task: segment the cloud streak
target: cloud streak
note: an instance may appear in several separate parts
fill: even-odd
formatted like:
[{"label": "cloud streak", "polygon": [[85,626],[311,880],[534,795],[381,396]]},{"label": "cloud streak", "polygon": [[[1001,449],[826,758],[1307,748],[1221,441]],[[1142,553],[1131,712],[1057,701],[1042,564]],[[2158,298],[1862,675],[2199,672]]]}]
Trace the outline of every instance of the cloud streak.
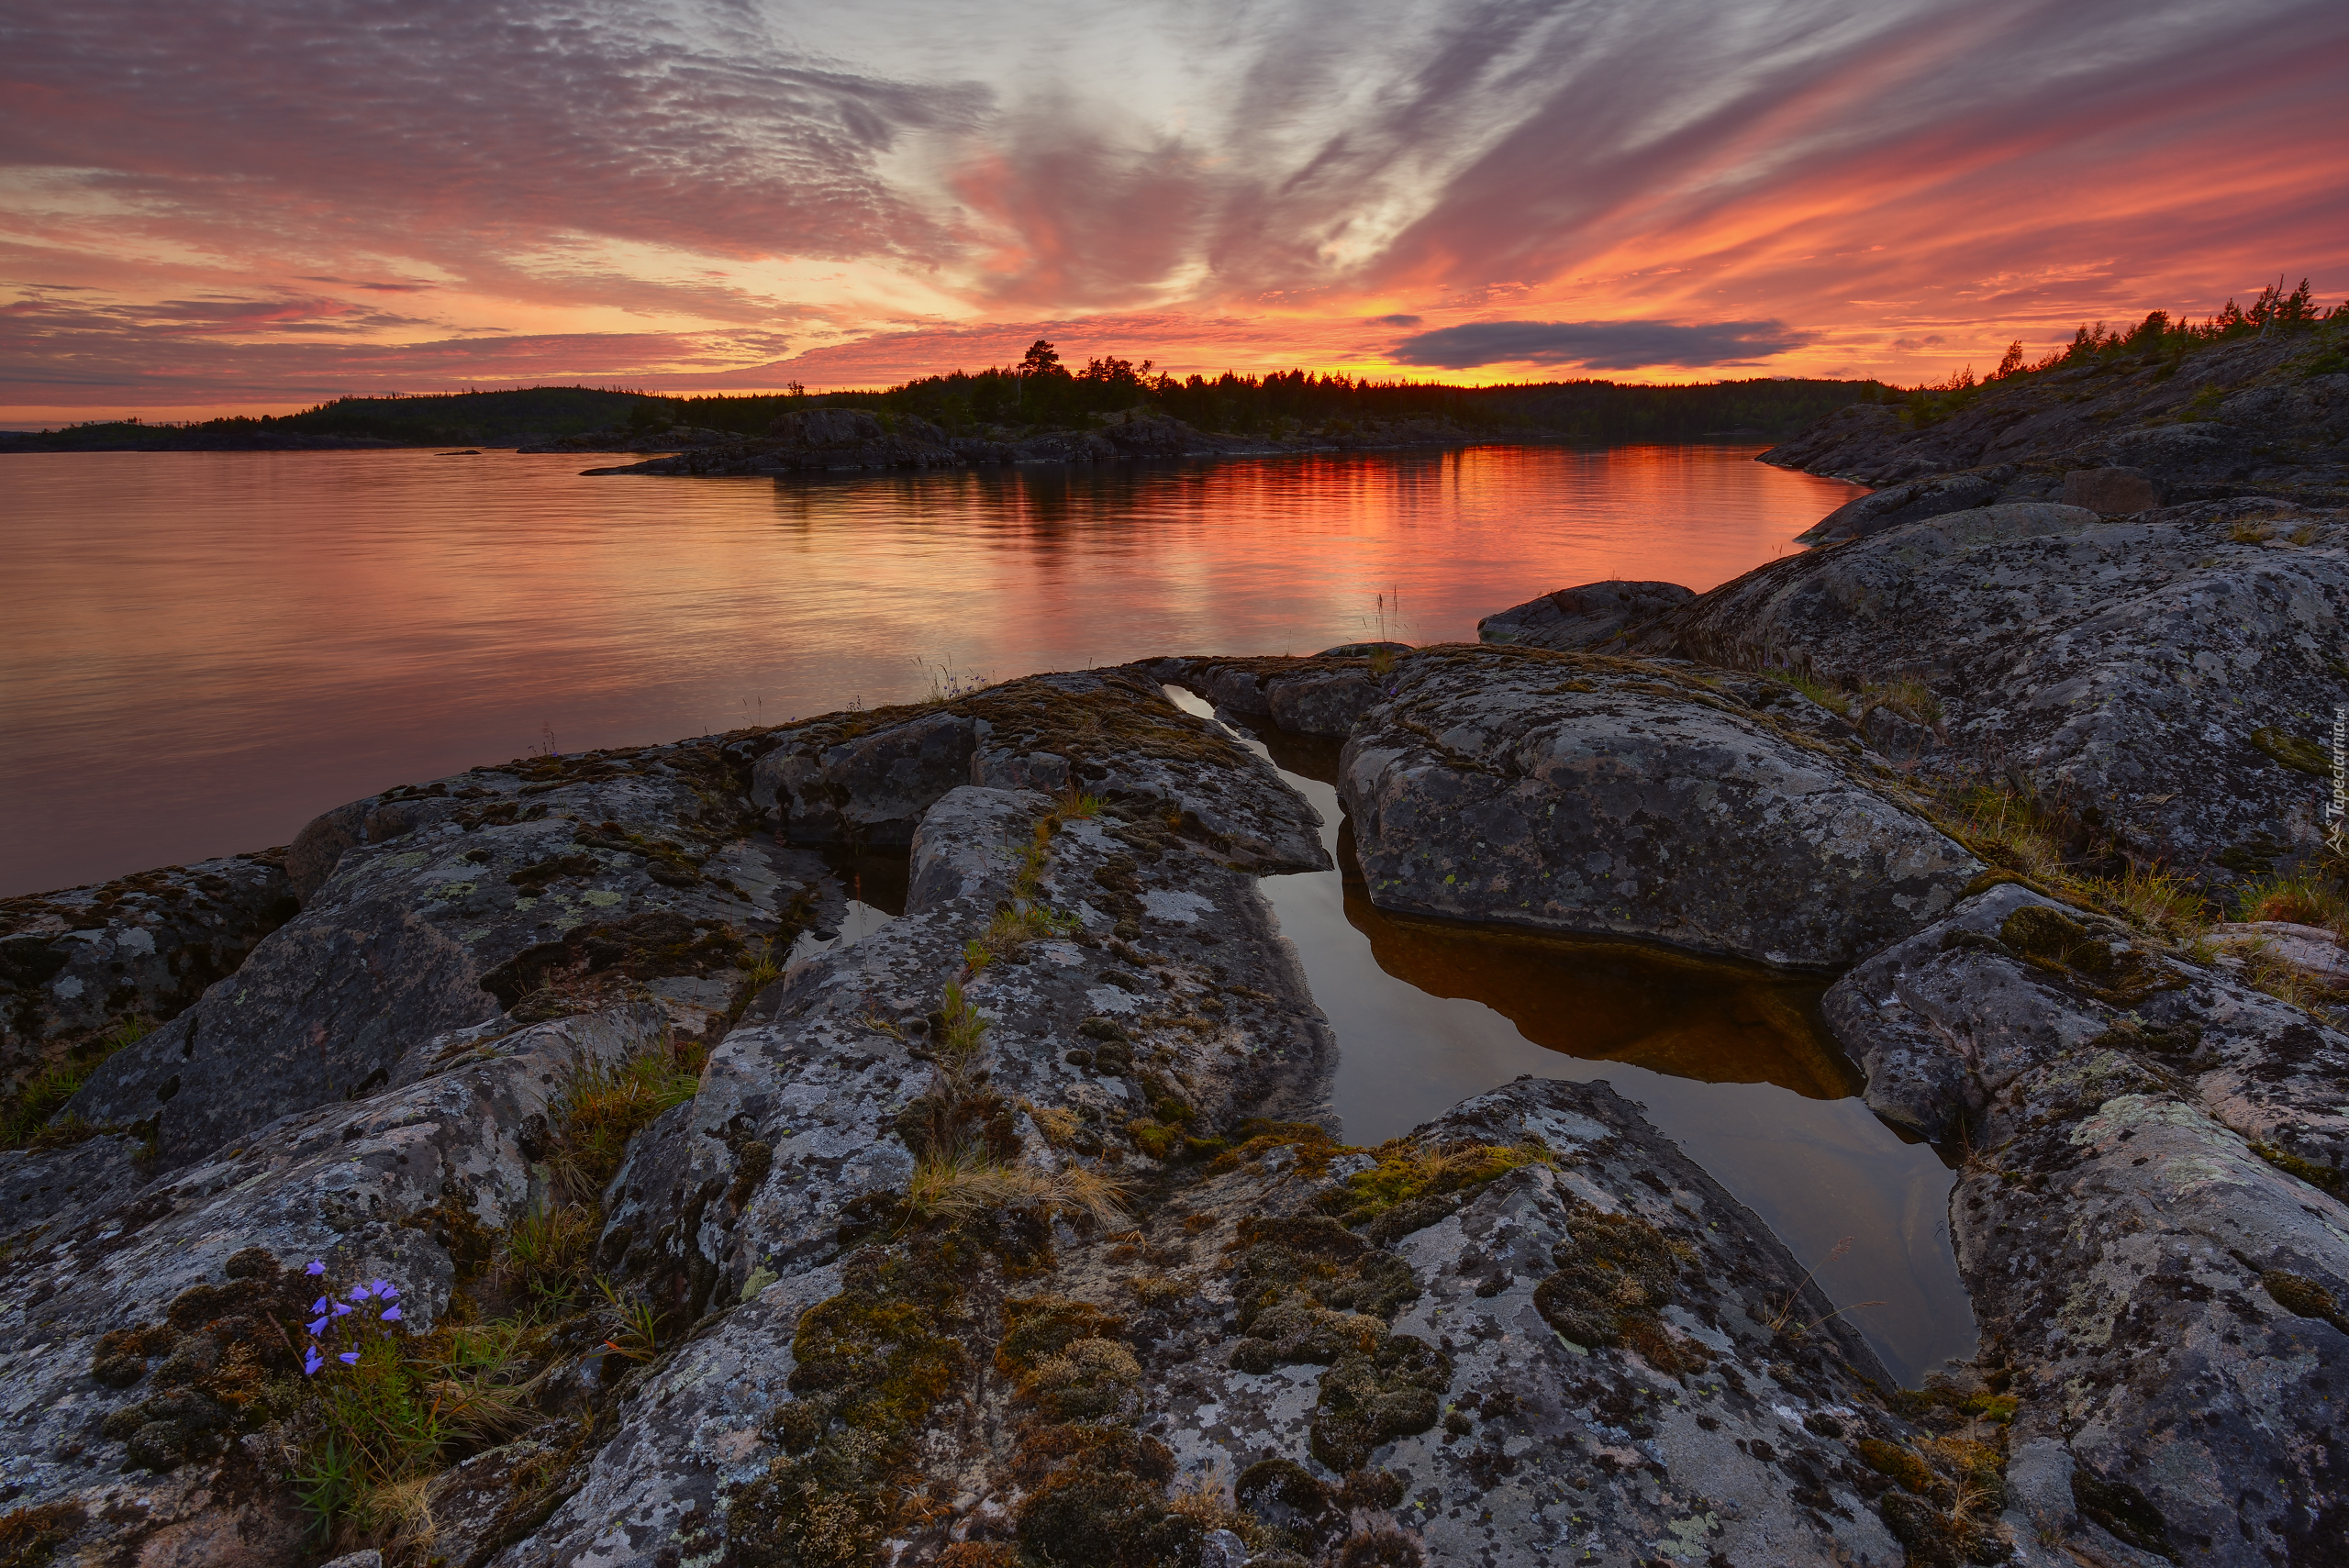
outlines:
[{"label": "cloud streak", "polygon": [[1814,334],[1791,330],[1778,321],[1737,321],[1698,325],[1631,320],[1571,322],[1499,321],[1468,323],[1425,332],[1402,339],[1392,351],[1397,363],[1460,370],[1498,364],[1567,366],[1595,370],[1625,370],[1653,366],[1700,367],[1749,364],[1804,345]]},{"label": "cloud streak", "polygon": [[928,369],[1038,323],[1183,367],[1662,373],[1764,361],[1774,371],[1921,375],[2147,306],[2205,311],[2284,266],[2332,295],[2349,289],[2348,174],[2321,154],[2349,123],[2349,12],[2311,0],[1471,0],[1439,9],[1403,0],[1142,0],[1111,13],[1070,0],[881,0],[822,15],[747,0],[417,0],[394,8],[355,0],[93,0],[0,20],[0,276],[25,279],[0,326],[0,402],[23,409],[159,395],[150,362],[182,399],[211,372],[241,397],[310,396],[343,365],[357,388],[400,351],[584,376],[813,379],[854,366]]}]

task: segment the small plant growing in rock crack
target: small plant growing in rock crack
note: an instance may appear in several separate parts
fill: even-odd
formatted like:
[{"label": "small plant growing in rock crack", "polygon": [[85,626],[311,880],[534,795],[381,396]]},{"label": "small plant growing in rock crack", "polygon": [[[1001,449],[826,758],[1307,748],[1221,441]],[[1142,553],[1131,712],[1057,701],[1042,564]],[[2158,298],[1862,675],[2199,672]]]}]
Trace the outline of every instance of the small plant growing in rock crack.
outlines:
[{"label": "small plant growing in rock crack", "polygon": [[617,1293],[607,1279],[598,1274],[596,1281],[598,1291],[619,1324],[614,1335],[603,1341],[605,1349],[629,1361],[643,1363],[654,1360],[660,1352],[658,1310],[648,1303],[625,1299]]},{"label": "small plant growing in rock crack", "polygon": [[560,1129],[555,1152],[548,1162],[553,1180],[565,1197],[575,1203],[592,1200],[617,1171],[631,1137],[664,1111],[695,1096],[705,1053],[698,1044],[688,1044],[679,1049],[658,1049],[635,1055],[617,1064],[583,1063],[575,1067],[554,1105],[552,1119]]}]

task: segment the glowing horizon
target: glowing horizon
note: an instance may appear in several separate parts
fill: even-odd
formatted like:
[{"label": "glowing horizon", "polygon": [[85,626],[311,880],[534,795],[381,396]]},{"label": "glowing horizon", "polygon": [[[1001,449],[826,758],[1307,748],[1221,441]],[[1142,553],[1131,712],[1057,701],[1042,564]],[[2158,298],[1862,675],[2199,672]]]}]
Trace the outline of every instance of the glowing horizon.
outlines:
[{"label": "glowing horizon", "polygon": [[336,397],[575,383],[678,393],[863,388],[1012,361],[1043,336],[1072,363],[1110,353],[1182,374],[1291,370],[1475,385],[1531,381],[1705,382],[1777,374],[1917,382],[2059,346],[2082,321],[2132,321],[2155,306],[2199,318],[2288,274],[2332,304],[2349,292],[2349,179],[2321,154],[2349,118],[2349,13],[2311,3],[1963,6],[1932,0],[1820,12],[1783,0],[1582,8],[1138,5],[1111,14],[1055,0],[942,6],[886,0],[812,25],[780,8],[680,0],[482,8],[433,0],[381,20],[319,7],[117,0],[3,24],[7,137],[1,156],[0,423],[287,411]]}]

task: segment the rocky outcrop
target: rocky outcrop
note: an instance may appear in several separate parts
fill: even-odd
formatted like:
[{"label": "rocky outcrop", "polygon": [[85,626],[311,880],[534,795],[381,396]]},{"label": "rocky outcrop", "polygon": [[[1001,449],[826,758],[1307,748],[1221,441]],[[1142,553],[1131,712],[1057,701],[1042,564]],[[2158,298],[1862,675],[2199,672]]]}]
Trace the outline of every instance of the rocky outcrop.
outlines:
[{"label": "rocky outcrop", "polygon": [[280,851],[167,867],[106,884],[0,900],[0,1092],[16,1091],[45,1066],[85,1062],[179,1015],[212,984],[235,972],[254,945],[298,908]]},{"label": "rocky outcrop", "polygon": [[1480,642],[1530,646],[1564,651],[1598,649],[1618,636],[1691,600],[1692,591],[1670,583],[1612,580],[1561,589],[1481,619],[1476,627]]},{"label": "rocky outcrop", "polygon": [[[352,1279],[395,1278],[411,1332],[426,1332],[450,1308],[462,1261],[493,1230],[521,1220],[545,1188],[540,1140],[559,1086],[584,1066],[613,1065],[665,1044],[668,1023],[658,1007],[637,1003],[519,1030],[410,1040],[388,1089],[358,1105],[331,1105],[283,1117],[166,1177],[86,1191],[33,1224],[12,1204],[10,1247],[0,1258],[0,1472],[12,1507],[79,1521],[67,1534],[164,1562],[189,1541],[233,1542],[243,1555],[185,1559],[294,1563],[315,1559],[282,1455],[263,1433],[263,1380],[300,1377],[296,1342],[314,1296]],[[72,1162],[83,1150],[0,1156],[0,1167]],[[310,1259],[333,1259],[333,1278],[317,1283],[302,1273]]]},{"label": "rocky outcrop", "polygon": [[1156,799],[1218,853],[1263,872],[1323,869],[1328,862],[1310,808],[1284,789],[1268,789],[1272,770],[1219,729],[1183,713],[1165,699],[1151,672],[1122,669],[1030,677],[937,704],[829,717],[785,730],[758,762],[750,791],[754,804],[775,808],[787,839],[809,844],[905,844],[930,806],[958,784]]},{"label": "rocky outcrop", "polygon": [[1661,940],[1696,951],[1790,967],[1838,969],[1944,915],[1982,864],[1894,795],[1855,740],[1824,743],[1811,703],[1790,690],[1755,680],[1734,695],[1692,672],[1591,656],[1488,648],[1423,651],[1400,664],[1395,696],[1371,713],[1344,747],[1341,783],[1372,902],[1395,912],[1515,924],[1572,933]]},{"label": "rocky outcrop", "polygon": [[1964,1136],[1970,1151],[1952,1206],[1960,1261],[1987,1334],[1982,1364],[2006,1366],[2020,1407],[2011,1433],[2013,1512],[2171,1559],[2322,1562],[2349,1526],[2349,1482],[2331,1437],[2344,1419],[2341,1374],[2349,1349],[2349,1214],[2339,1196],[2349,1162],[2349,1121],[2338,1103],[2349,1073],[2349,1039],[2288,1006],[2099,917],[2008,884],[1858,967],[1829,992],[1826,1015],[1849,1051],[1866,1065],[1871,1106],[1930,1137]]},{"label": "rocky outcrop", "polygon": [[[1800,543],[1823,544],[1866,537],[1901,524],[1989,506],[1999,500],[2014,473],[2010,467],[1917,481],[1874,491],[1847,503],[1797,537]],[[2059,518],[2061,514],[2050,512],[2046,516]]]},{"label": "rocky outcrop", "polygon": [[1266,721],[1289,733],[1328,740],[1342,740],[1371,707],[1392,693],[1394,660],[1411,651],[1406,644],[1346,645],[1308,658],[1173,659],[1157,662],[1151,669],[1163,681],[1184,686],[1217,706],[1219,713],[1245,721]]},{"label": "rocky outcrop", "polygon": [[2054,809],[2079,813],[2130,854],[2220,881],[2257,875],[2319,838],[2325,736],[2334,705],[2349,701],[2349,672],[2335,656],[2349,603],[2349,521],[2274,502],[2235,501],[2177,506],[2116,520],[2054,506],[2001,505],[1946,514],[1765,565],[1652,622],[1636,642],[1721,666],[1798,669],[1859,697],[1914,682],[1898,705],[1936,723],[1909,732],[1926,777],[2005,777]]},{"label": "rocky outcrop", "polygon": [[[1992,383],[1949,417],[1920,422],[1910,411],[1882,404],[1854,405],[1763,454],[1761,461],[1890,489],[1925,479],[1997,486],[1998,500],[2065,500],[2103,510],[2107,506],[2064,492],[2076,472],[2125,470],[2142,484],[2141,506],[2259,495],[2325,508],[2349,504],[2349,374],[2341,370],[2341,344],[2349,321],[2336,320],[2207,346],[2176,359],[2157,355],[2104,358]],[[2094,481],[2099,497],[2115,505],[2122,499],[2111,477]]]},{"label": "rocky outcrop", "polygon": [[810,917],[823,870],[816,858],[755,840],[738,793],[751,766],[745,748],[702,743],[531,760],[389,793],[336,809],[304,831],[287,858],[306,906],[184,1013],[98,1066],[65,1107],[90,1125],[139,1129],[165,1166],[178,1166],[290,1111],[373,1094],[417,1040],[499,1018],[560,1017],[628,987],[648,986],[692,1033],[705,1032],[734,1006],[754,948],[789,940]]}]

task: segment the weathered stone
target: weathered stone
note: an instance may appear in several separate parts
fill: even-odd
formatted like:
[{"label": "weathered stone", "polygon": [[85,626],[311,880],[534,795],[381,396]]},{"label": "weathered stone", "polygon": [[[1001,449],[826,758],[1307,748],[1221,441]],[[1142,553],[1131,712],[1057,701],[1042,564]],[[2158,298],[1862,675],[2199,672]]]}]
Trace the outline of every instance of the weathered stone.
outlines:
[{"label": "weathered stone", "polygon": [[2143,473],[2132,468],[2110,467],[2075,470],[2065,473],[2061,496],[2063,504],[2085,508],[2101,515],[2126,515],[2154,508],[2164,505],[2160,488]]},{"label": "weathered stone", "polygon": [[754,804],[774,804],[784,814],[784,831],[796,843],[907,844],[923,811],[949,790],[969,782],[976,740],[973,719],[954,712],[938,712],[888,725],[818,751],[789,741],[761,758],[751,788]]},{"label": "weathered stone", "polygon": [[1696,951],[1794,967],[1837,968],[1941,917],[1981,864],[1887,792],[1856,747],[1831,748],[1676,671],[1588,656],[1486,648],[1418,653],[1400,666],[1397,696],[1371,713],[1345,747],[1341,782],[1371,899],[1381,907],[1412,914],[1492,920],[1571,932],[1658,939]]},{"label": "weathered stone", "polygon": [[[1429,1148],[1537,1143],[1548,1155],[1469,1190],[1453,1212],[1392,1242],[1416,1295],[1382,1331],[1442,1360],[1433,1414],[1342,1458],[1363,1469],[1324,1464],[1332,1419],[1376,1362],[1363,1356],[1219,1369],[1238,1279],[1197,1270],[1199,1299],[1170,1309],[1144,1360],[1146,1400],[1179,1466],[1241,1474],[1241,1496],[1264,1522],[1291,1532],[1301,1555],[1372,1528],[1400,1531],[1420,1556],[1386,1560],[1532,1565],[1572,1555],[1615,1562],[1667,1557],[1748,1563],[1900,1560],[1874,1505],[1885,1484],[1857,1458],[1862,1438],[1914,1440],[1914,1429],[1881,1404],[1887,1380],[1862,1340],[1801,1284],[1802,1273],[1757,1220],[1607,1086],[1524,1080],[1467,1102],[1412,1135]],[[1283,1235],[1276,1216],[1312,1211],[1344,1184],[1306,1191],[1271,1162],[1205,1182],[1181,1198],[1202,1243]],[[1608,1344],[1573,1342],[1542,1316],[1544,1285],[1608,1273],[1581,1259],[1585,1243],[1631,1236],[1664,1261],[1660,1296],[1622,1293],[1604,1279]],[[1341,1493],[1369,1512],[1347,1521]]]},{"label": "weathered stone", "polygon": [[2342,947],[2337,934],[2329,929],[2282,921],[2223,922],[2210,929],[2210,940],[2236,962],[2270,962],[2286,967],[2331,993],[2349,993],[2349,951]]},{"label": "weathered stone", "polygon": [[1350,734],[1364,714],[1385,695],[1385,689],[1367,669],[1275,677],[1265,684],[1266,717],[1283,731],[1341,740]]},{"label": "weathered stone", "polygon": [[165,1168],[185,1163],[289,1111],[372,1094],[416,1041],[520,1009],[525,1017],[557,1017],[642,984],[665,996],[680,1024],[703,1033],[724,1018],[751,942],[795,935],[818,884],[829,886],[815,857],[747,839],[748,810],[720,804],[750,767],[712,744],[684,744],[488,768],[338,808],[298,841],[311,875],[323,876],[302,913],[263,940],[239,969],[173,1020],[99,1065],[64,1109],[97,1125],[146,1128]]},{"label": "weathered stone", "polygon": [[[551,1104],[574,1070],[666,1048],[670,1025],[659,1007],[640,1003],[502,1035],[473,1033],[411,1042],[394,1087],[360,1104],[303,1110],[251,1130],[240,1147],[134,1187],[54,1209],[9,1237],[0,1257],[0,1479],[18,1506],[73,1500],[91,1517],[126,1521],[109,1539],[127,1548],[169,1526],[189,1538],[230,1528],[210,1513],[209,1493],[231,1480],[239,1490],[283,1484],[274,1467],[253,1477],[242,1441],[188,1454],[165,1475],[116,1473],[136,1434],[106,1418],[152,1401],[167,1368],[135,1364],[125,1378],[91,1376],[100,1334],[150,1322],[195,1323],[217,1309],[188,1305],[262,1272],[291,1271],[290,1322],[312,1292],[299,1272],[308,1259],[326,1259],[335,1280],[384,1276],[399,1281],[409,1327],[423,1332],[447,1308],[457,1271],[449,1225],[488,1231],[511,1224],[544,1194],[532,1150]],[[55,1162],[87,1159],[106,1141],[23,1157]],[[239,1318],[277,1346],[277,1330]],[[113,1513],[131,1496],[146,1506]]]},{"label": "weathered stone", "polygon": [[1831,543],[1865,537],[1901,524],[1991,505],[2001,497],[2006,483],[2014,476],[2009,467],[1892,485],[1848,502],[1797,538],[1806,543]]},{"label": "weathered stone", "polygon": [[44,1065],[94,1056],[184,1011],[211,984],[236,970],[254,945],[298,908],[279,851],[164,868],[101,884],[0,900],[0,1092],[16,1089]]},{"label": "weathered stone", "polygon": [[2074,507],[2004,505],[1946,515],[1764,566],[1664,617],[1642,636],[1641,645],[1725,666],[1803,669],[1853,692],[1918,679],[1942,709],[1948,743],[1923,755],[1925,776],[1953,783],[2004,777],[2055,811],[2074,814],[2131,855],[2224,883],[2312,851],[2321,834],[2321,779],[2290,760],[2315,754],[2335,704],[2349,703],[2349,669],[2336,661],[2349,603],[2349,531],[2332,520],[2271,503],[2232,501],[2176,507],[2106,521]]},{"label": "weathered stone", "polygon": [[1598,649],[1615,637],[1692,599],[1693,592],[1675,584],[1647,581],[1611,580],[1557,590],[1523,604],[1484,617],[1477,624],[1478,639],[1486,643],[1523,645],[1564,651]]},{"label": "weathered stone", "polygon": [[2349,1212],[2334,1195],[2349,1165],[2348,1038],[2216,972],[2181,962],[2095,917],[2009,884],[1981,895],[1943,923],[1861,965],[1829,992],[1826,1014],[1849,1051],[1868,1067],[1870,1104],[1881,1114],[1935,1137],[1963,1132],[1972,1151],[1952,1204],[1960,1264],[1987,1333],[1983,1365],[2006,1364],[2021,1404],[2011,1439],[2019,1448],[2053,1444],[2070,1462],[2078,1528],[2094,1542],[2229,1562],[2314,1561],[2348,1522],[2341,1465],[2324,1434],[2341,1425],[2349,1337],[2326,1313],[2349,1287]]},{"label": "weathered stone", "polygon": [[777,743],[760,759],[751,786],[752,801],[784,810],[789,834],[810,842],[906,843],[924,811],[957,785],[1054,791],[1068,788],[1117,799],[1154,799],[1188,821],[1229,860],[1261,871],[1320,869],[1328,863],[1310,806],[1278,784],[1271,769],[1220,730],[1175,708],[1150,673],[1121,669],[1029,677],[937,705],[829,717],[779,732]]}]

